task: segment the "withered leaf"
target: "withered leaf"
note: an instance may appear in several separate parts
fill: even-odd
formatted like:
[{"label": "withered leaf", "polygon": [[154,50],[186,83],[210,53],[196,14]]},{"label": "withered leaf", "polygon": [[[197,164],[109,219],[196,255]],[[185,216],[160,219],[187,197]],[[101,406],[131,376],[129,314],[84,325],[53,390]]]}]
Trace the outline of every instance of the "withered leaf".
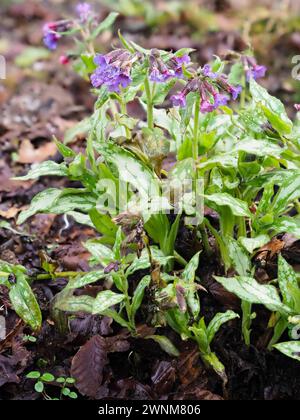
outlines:
[{"label": "withered leaf", "polygon": [[103,380],[103,370],[108,361],[105,340],[100,335],[95,335],[81,347],[72,360],[71,373],[72,377],[76,380],[76,387],[82,395],[95,398]]}]

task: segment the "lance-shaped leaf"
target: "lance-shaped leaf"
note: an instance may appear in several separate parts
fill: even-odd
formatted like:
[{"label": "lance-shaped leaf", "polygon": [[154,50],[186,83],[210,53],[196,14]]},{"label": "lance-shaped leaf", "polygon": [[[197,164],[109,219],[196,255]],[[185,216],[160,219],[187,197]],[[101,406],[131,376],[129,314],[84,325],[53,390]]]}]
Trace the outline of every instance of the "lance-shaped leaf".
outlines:
[{"label": "lance-shaped leaf", "polygon": [[98,293],[98,294],[94,301],[93,308],[93,314],[101,314],[105,311],[111,307],[120,303],[125,299],[125,295],[121,294],[115,293],[109,290],[108,290]]},{"label": "lance-shaped leaf", "polygon": [[62,311],[69,312],[81,312],[92,313],[93,311],[93,307],[95,299],[91,297],[86,295],[81,295],[83,296],[68,296],[62,299],[59,299],[55,304],[55,309],[58,309]]},{"label": "lance-shaped leaf", "polygon": [[232,151],[241,151],[259,156],[268,156],[268,155],[276,157],[276,158],[280,158],[281,154],[284,150],[283,148],[272,142],[264,139],[260,140],[253,139],[247,138],[240,141],[233,147]]},{"label": "lance-shaped leaf", "polygon": [[274,198],[271,206],[271,210],[276,214],[280,214],[286,211],[288,204],[296,200],[300,197],[300,173],[292,179],[287,179],[282,183],[281,187]]},{"label": "lance-shaped leaf", "polygon": [[20,213],[19,218],[18,216],[17,224],[21,224],[24,223],[27,219],[37,213],[45,211],[51,206],[60,195],[61,194],[61,190],[53,188],[50,188],[38,194],[32,199],[30,207],[26,210]]},{"label": "lance-shaped leaf", "polygon": [[70,280],[67,286],[68,289],[73,289],[80,288],[85,286],[96,282],[103,279],[108,275],[104,273],[104,270],[100,270],[96,271],[92,271],[84,275],[76,277],[75,279]]},{"label": "lance-shaped leaf", "polygon": [[223,206],[229,207],[233,215],[237,216],[252,217],[252,215],[248,207],[247,203],[239,199],[232,197],[230,194],[226,193],[215,193],[217,194],[205,195],[205,199],[209,202],[213,203],[218,207],[225,207]]},{"label": "lance-shaped leaf", "polygon": [[239,315],[234,312],[230,310],[229,310],[224,313],[220,313],[216,314],[207,327],[207,339],[209,344],[211,343],[214,338],[215,335],[223,324],[233,319],[238,318],[239,318]]},{"label": "lance-shaped leaf", "polygon": [[232,278],[221,277],[215,276],[215,279],[224,286],[226,290],[235,294],[241,299],[251,303],[257,304],[261,304],[267,307],[269,310],[279,312],[286,317],[294,312],[287,306],[282,303],[276,288],[271,285],[264,285],[260,284],[253,278],[249,277],[239,276]]},{"label": "lance-shaped leaf", "polygon": [[188,263],[185,268],[181,275],[181,278],[185,281],[189,283],[193,283],[195,280],[196,271],[198,268],[199,264],[199,260],[200,252],[197,252]]},{"label": "lance-shaped leaf", "polygon": [[76,189],[70,188],[62,190],[53,188],[50,188],[36,195],[31,202],[30,207],[19,215],[17,223],[20,224],[24,223],[28,218],[38,213],[43,213],[64,214],[70,211],[77,209],[88,212],[95,204],[95,200],[91,194],[86,192],[84,189]]},{"label": "lance-shaped leaf", "polygon": [[63,163],[59,164],[53,161],[45,161],[38,165],[34,165],[27,175],[19,177],[13,178],[15,180],[22,181],[33,180],[38,178],[42,176],[67,176],[68,174],[68,170],[66,164]]},{"label": "lance-shaped leaf", "polygon": [[[140,258],[135,258],[131,265],[129,267],[126,272],[127,277],[137,271],[146,269],[150,267],[150,262],[148,253],[146,249],[144,249]],[[166,257],[161,250],[156,247],[152,246],[151,249],[152,258],[162,266],[166,265],[173,257]]]},{"label": "lance-shaped leaf", "polygon": [[93,259],[93,263],[99,263],[105,266],[115,259],[114,257],[114,253],[111,249],[104,245],[97,239],[91,239],[93,240],[88,240],[84,245],[87,250],[92,254]]},{"label": "lance-shaped leaf", "polygon": [[160,184],[158,179],[154,173],[141,161],[132,153],[112,143],[96,143],[95,147],[98,153],[102,155],[110,166],[117,168],[119,174],[119,178],[121,181],[129,183],[133,188],[139,192],[141,200],[145,203],[144,213],[148,215],[148,211],[149,199],[160,197]]},{"label": "lance-shaped leaf", "polygon": [[10,288],[9,295],[10,299],[14,309],[19,316],[34,330],[38,330],[41,326],[42,322],[42,315],[38,303],[32,290],[26,279],[25,273],[18,272],[17,277],[17,283]]},{"label": "lance-shaped leaf", "polygon": [[292,341],[288,342],[285,342],[274,345],[275,348],[287,356],[296,360],[300,361],[300,341]]},{"label": "lance-shaped leaf", "polygon": [[149,335],[151,336],[146,336],[145,339],[151,339],[157,343],[161,348],[164,351],[171,356],[176,357],[178,357],[180,354],[178,350],[174,345],[166,336],[158,335]]},{"label": "lance-shaped leaf", "polygon": [[253,238],[241,237],[240,236],[239,241],[244,248],[251,254],[255,251],[254,250],[261,248],[263,246],[270,241],[270,237],[267,235],[263,234]]},{"label": "lance-shaped leaf", "polygon": [[291,217],[285,216],[287,217],[281,217],[275,220],[269,228],[269,230],[271,230],[275,233],[290,233],[294,236],[298,238],[300,238],[300,218],[299,216],[295,217]]},{"label": "lance-shaped leaf", "polygon": [[228,236],[227,238],[226,236],[225,242],[227,245],[231,262],[237,273],[242,276],[246,276],[250,274],[251,269],[251,265],[249,256],[242,246],[234,239]]},{"label": "lance-shaped leaf", "polygon": [[281,255],[279,255],[278,262],[278,281],[281,293],[283,298],[283,302],[290,307],[295,309],[295,304],[294,297],[292,292],[293,288],[298,289],[298,283],[295,271],[293,269],[286,261]]}]

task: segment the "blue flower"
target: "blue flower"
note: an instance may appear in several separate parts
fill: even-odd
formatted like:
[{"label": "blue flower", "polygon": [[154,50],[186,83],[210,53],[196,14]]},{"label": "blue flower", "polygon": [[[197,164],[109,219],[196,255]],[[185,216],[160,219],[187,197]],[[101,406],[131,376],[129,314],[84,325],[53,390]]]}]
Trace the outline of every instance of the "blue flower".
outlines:
[{"label": "blue flower", "polygon": [[266,66],[262,65],[255,64],[255,65],[249,68],[246,73],[246,78],[248,82],[249,82],[252,77],[255,80],[259,79],[264,77],[267,70]]},{"label": "blue flower", "polygon": [[120,92],[120,87],[125,88],[130,84],[132,80],[130,76],[131,64],[130,59],[130,54],[121,50],[116,50],[109,54],[105,55],[97,55],[94,60],[95,64],[98,66],[94,73],[91,76],[91,82],[94,87],[98,88],[104,85],[107,87],[110,92]]}]

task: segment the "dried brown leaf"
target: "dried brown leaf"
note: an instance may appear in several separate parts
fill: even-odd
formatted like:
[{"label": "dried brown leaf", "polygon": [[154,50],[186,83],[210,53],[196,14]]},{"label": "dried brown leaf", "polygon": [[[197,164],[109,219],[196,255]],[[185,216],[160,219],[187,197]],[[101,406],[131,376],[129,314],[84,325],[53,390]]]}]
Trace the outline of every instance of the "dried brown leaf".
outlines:
[{"label": "dried brown leaf", "polygon": [[103,380],[103,370],[108,361],[105,340],[100,335],[95,335],[81,347],[72,360],[71,373],[72,377],[74,377],[76,381],[76,387],[82,395],[95,398]]}]

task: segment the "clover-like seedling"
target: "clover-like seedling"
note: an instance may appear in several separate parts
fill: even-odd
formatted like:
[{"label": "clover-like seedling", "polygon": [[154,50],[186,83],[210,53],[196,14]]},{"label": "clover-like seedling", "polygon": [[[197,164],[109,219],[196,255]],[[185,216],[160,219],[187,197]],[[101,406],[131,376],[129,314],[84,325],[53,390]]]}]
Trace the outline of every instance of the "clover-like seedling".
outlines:
[{"label": "clover-like seedling", "polygon": [[[55,378],[52,374],[47,372],[45,373],[41,373],[38,371],[30,371],[26,376],[27,379],[34,379],[35,381],[34,388],[36,392],[41,394],[45,400],[56,400],[63,399],[63,397],[67,397],[72,399],[76,399],[78,397],[76,392],[72,391],[67,385],[74,385],[76,379],[69,377],[61,377]],[[46,391],[46,385],[50,383],[53,385],[58,384],[61,389],[60,394],[60,398],[51,398]]]}]

